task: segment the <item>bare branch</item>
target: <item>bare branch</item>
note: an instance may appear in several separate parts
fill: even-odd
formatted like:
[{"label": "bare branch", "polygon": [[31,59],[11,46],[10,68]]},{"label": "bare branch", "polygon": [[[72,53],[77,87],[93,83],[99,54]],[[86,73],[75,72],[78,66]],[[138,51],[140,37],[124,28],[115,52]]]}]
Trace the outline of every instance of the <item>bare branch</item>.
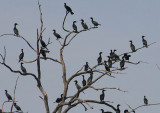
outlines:
[{"label": "bare branch", "polygon": [[110,87],[98,88],[96,88],[92,86],[89,86],[92,88],[97,91],[99,90],[112,89],[120,91],[126,93],[124,92],[129,92],[127,91],[119,89],[121,88]]},{"label": "bare branch", "polygon": [[23,37],[19,35],[18,36],[13,34],[4,34],[0,35],[0,37],[5,36],[10,36],[10,35],[14,36],[18,38],[22,38],[28,45],[32,50],[36,52],[36,51],[27,40]]},{"label": "bare branch", "polygon": [[89,109],[93,109],[93,106],[92,106],[84,100],[80,99],[81,98],[77,98],[75,99],[81,102],[85,103],[91,108]]},{"label": "bare branch", "polygon": [[12,113],[14,102],[15,104],[15,97],[16,89],[19,77],[19,75],[16,80],[15,88],[14,89],[14,93],[13,100],[11,108],[11,113]]},{"label": "bare branch", "polygon": [[64,26],[66,18],[69,12],[66,11],[66,14],[63,21],[62,27],[64,31],[69,32],[71,31],[65,29]]}]

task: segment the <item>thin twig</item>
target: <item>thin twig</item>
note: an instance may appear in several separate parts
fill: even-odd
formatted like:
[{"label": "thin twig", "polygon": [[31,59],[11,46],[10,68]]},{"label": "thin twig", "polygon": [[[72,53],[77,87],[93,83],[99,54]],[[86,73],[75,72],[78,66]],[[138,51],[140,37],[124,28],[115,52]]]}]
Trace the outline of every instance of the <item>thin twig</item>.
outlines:
[{"label": "thin twig", "polygon": [[92,89],[93,87],[93,89],[98,91],[99,90],[112,89],[120,91],[126,93],[124,92],[129,92],[127,91],[119,89],[121,88],[110,87],[98,88],[96,88],[92,86],[90,86]]}]

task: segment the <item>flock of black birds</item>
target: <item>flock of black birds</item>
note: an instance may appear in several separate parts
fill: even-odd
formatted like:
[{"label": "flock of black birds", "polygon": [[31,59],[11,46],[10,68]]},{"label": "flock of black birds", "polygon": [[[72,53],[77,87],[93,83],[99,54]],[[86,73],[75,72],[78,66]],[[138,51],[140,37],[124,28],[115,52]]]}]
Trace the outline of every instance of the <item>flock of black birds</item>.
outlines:
[{"label": "flock of black birds", "polygon": [[[7,93],[9,92],[6,90],[5,89],[5,94],[8,100],[8,102],[9,102],[13,101],[11,95]],[[18,112],[21,111],[22,111],[20,107],[21,106],[18,106],[14,101],[14,104],[13,104],[16,109]]]},{"label": "flock of black birds", "polygon": [[[116,50],[112,50],[111,49],[110,54],[108,57],[108,61],[104,60],[104,64],[102,61],[102,52],[99,53],[99,57],[97,59],[98,65],[104,65],[106,71],[109,72],[110,72],[110,67],[111,68],[112,68],[113,62],[117,62],[120,61],[120,68],[123,69],[125,64],[125,61],[129,61],[129,58],[132,56],[127,54],[129,53],[124,53],[123,57],[122,55],[122,61],[119,57],[115,52],[116,52]],[[87,61],[86,64],[84,66],[84,71],[89,72],[90,74],[90,76],[86,82],[84,75],[82,75],[83,79],[82,81],[82,85],[83,87],[87,85],[88,84],[89,86],[92,82],[93,77],[93,73]],[[47,45],[43,40],[41,35],[40,40],[41,46],[40,53],[46,61],[46,53],[49,53],[47,46]],[[24,66],[22,60],[23,62],[24,53],[22,48],[21,50],[21,54],[19,56],[19,62],[21,62],[21,69],[24,74],[27,73],[27,72]],[[70,13],[72,15],[74,14],[71,8],[65,3],[64,2],[64,6],[66,9],[67,13]],[[62,38],[63,39],[60,34],[57,33],[55,29],[53,29],[53,34],[57,39],[57,40]],[[84,30],[88,30],[88,26],[87,25],[84,21],[85,20],[81,19],[81,24]],[[19,32],[16,26],[19,24],[15,23],[14,25],[14,29],[13,30],[15,35],[18,36],[19,36]],[[96,27],[102,24],[97,23],[99,22],[93,20],[93,17],[90,17],[92,24]],[[132,52],[136,52],[136,49],[131,39],[130,42],[130,47]],[[100,96],[100,102],[104,102],[105,93],[105,90],[102,90],[102,94]],[[147,42],[144,38],[146,36],[142,36],[142,40],[143,46],[147,48],[148,47]],[[73,21],[73,25],[72,26],[75,33],[78,33],[77,27],[75,23],[78,21]],[[75,80],[75,85],[78,91],[81,89],[81,86],[79,85],[77,80]],[[8,99],[8,101],[12,101],[12,97],[8,94],[7,90],[5,90],[5,93]],[[60,103],[62,101],[63,95],[62,93],[61,96],[61,97],[56,99],[55,103]],[[20,107],[15,103],[14,102],[14,106],[18,111],[22,111]],[[144,104],[147,105],[148,103],[148,101],[146,97],[144,95]],[[120,113],[119,105],[118,103],[116,113]],[[99,109],[102,111],[102,113],[113,113],[108,111],[106,112],[103,111],[105,110],[101,109]],[[128,110],[125,110],[124,113],[128,113]]]}]

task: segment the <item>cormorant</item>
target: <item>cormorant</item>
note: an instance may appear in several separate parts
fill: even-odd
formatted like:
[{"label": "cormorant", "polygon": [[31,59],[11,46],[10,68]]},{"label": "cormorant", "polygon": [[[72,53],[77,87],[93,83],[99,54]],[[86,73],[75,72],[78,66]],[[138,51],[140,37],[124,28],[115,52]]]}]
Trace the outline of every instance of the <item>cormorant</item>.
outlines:
[{"label": "cormorant", "polygon": [[115,61],[119,61],[120,60],[118,55],[115,53],[117,50],[115,48],[113,54],[113,58]]},{"label": "cormorant", "polygon": [[87,61],[86,64],[84,66],[84,71],[88,71],[89,66]]},{"label": "cormorant", "polygon": [[79,85],[77,80],[73,81],[75,82],[75,85],[78,91],[79,91],[80,88],[81,90],[81,86]]},{"label": "cormorant", "polygon": [[110,58],[113,59],[114,55],[115,54],[111,51],[113,50],[110,50]]},{"label": "cormorant", "polygon": [[108,56],[109,60],[108,58],[108,65],[110,69],[112,66],[112,61],[110,57],[111,56]]},{"label": "cormorant", "polygon": [[42,38],[41,36],[40,40],[42,47],[47,49],[48,50],[46,43],[42,40]]},{"label": "cormorant", "polygon": [[108,65],[107,66],[107,61],[105,59],[104,64],[106,71],[110,72],[110,69]]},{"label": "cormorant", "polygon": [[122,58],[122,59],[120,63],[120,68],[123,69],[125,64],[125,61],[123,57]]},{"label": "cormorant", "polygon": [[8,101],[12,100],[12,98],[10,94],[9,95],[7,90],[5,90],[6,98],[7,96]]},{"label": "cormorant", "polygon": [[65,4],[67,3],[64,3],[64,6],[68,12],[69,12],[73,15],[75,13],[73,13],[71,8],[70,7]]},{"label": "cormorant", "polygon": [[54,36],[58,39],[57,40],[61,38],[62,38],[58,33],[57,34],[55,29],[53,29],[54,33],[53,32]]},{"label": "cormorant", "polygon": [[22,48],[21,50],[21,54],[19,56],[19,62],[22,61],[23,61],[24,53]]},{"label": "cormorant", "polygon": [[14,106],[17,110],[18,111],[22,111],[20,107],[15,103],[14,102]]},{"label": "cormorant", "polygon": [[91,16],[90,18],[95,28],[96,27],[99,25],[102,25],[100,24],[96,21],[95,22]]},{"label": "cormorant", "polygon": [[99,56],[97,60],[98,61],[98,65],[100,65],[102,61],[102,55],[101,57],[102,51],[101,53],[100,51]]},{"label": "cormorant", "polygon": [[123,57],[122,58],[122,59],[124,58],[126,58],[124,59],[129,61],[129,57],[131,57],[131,55],[129,55],[126,53],[125,52]]},{"label": "cormorant", "polygon": [[17,28],[16,29],[16,25],[18,25],[16,22],[14,25],[14,30],[13,28],[14,34],[18,36],[19,34],[19,32]]},{"label": "cormorant", "polygon": [[87,80],[87,84],[91,84],[92,83],[93,75],[93,71],[92,73],[91,71],[90,76]]},{"label": "cormorant", "polygon": [[42,49],[42,48],[41,46],[40,52],[46,61],[46,51]]},{"label": "cormorant", "polygon": [[63,94],[61,94],[61,97],[56,99],[57,100],[53,103],[60,103],[61,102],[63,98]]},{"label": "cormorant", "polygon": [[85,24],[83,19],[80,20],[81,22],[82,27],[86,30],[88,30],[88,27],[86,23]]},{"label": "cormorant", "polygon": [[84,75],[82,75],[83,79],[82,83],[83,87],[86,85],[86,81],[84,77]]},{"label": "cormorant", "polygon": [[21,64],[21,69],[24,75],[25,74],[27,73],[27,72],[24,66],[23,65],[22,61]]},{"label": "cormorant", "polygon": [[147,42],[148,41],[143,38],[146,36],[142,36],[143,47],[144,46],[147,48],[148,47]]},{"label": "cormorant", "polygon": [[103,109],[99,109],[103,112],[101,113],[113,113],[109,111],[104,112],[104,110]]},{"label": "cormorant", "polygon": [[117,107],[116,113],[120,113],[120,109],[119,108],[120,104],[118,104]]},{"label": "cormorant", "polygon": [[104,101],[105,94],[104,93],[105,90],[102,90],[102,94],[100,96],[100,100],[101,102]]},{"label": "cormorant", "polygon": [[126,109],[125,111],[124,109],[124,113],[128,113],[130,112]]},{"label": "cormorant", "polygon": [[146,96],[144,96],[144,104],[147,105],[148,103],[148,98],[147,100]]},{"label": "cormorant", "polygon": [[77,27],[75,23],[77,22],[75,21],[73,21],[73,25],[72,26],[74,31],[75,29],[76,34],[78,32],[77,29]]},{"label": "cormorant", "polygon": [[134,52],[137,50],[135,50],[135,46],[133,45],[132,40],[128,41],[130,42],[130,47],[133,53]]}]

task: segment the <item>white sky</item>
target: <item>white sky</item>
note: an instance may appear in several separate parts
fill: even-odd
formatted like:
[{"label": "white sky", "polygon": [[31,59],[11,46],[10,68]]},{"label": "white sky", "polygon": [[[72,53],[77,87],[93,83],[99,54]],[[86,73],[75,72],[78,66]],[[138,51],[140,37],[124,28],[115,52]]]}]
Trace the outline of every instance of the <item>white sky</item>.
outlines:
[{"label": "white sky", "polygon": [[[127,69],[123,72],[127,74],[119,74],[113,75],[117,78],[102,77],[94,86],[99,87],[115,87],[130,91],[126,93],[113,90],[107,90],[105,100],[114,101],[113,105],[121,104],[121,111],[129,107],[125,106],[125,101],[134,108],[143,104],[143,97],[145,94],[150,103],[160,103],[160,90],[159,86],[160,76],[160,71],[156,66],[156,64],[160,64],[159,60],[160,56],[159,52],[160,46],[159,47],[160,36],[159,32],[160,26],[160,17],[159,13],[160,9],[159,5],[160,1],[158,0],[102,0],[68,0],[70,1],[62,0],[40,0],[42,7],[44,26],[46,29],[43,35],[44,40],[47,41],[50,36],[52,43],[53,44],[48,47],[51,52],[47,55],[54,58],[59,59],[59,50],[60,46],[53,35],[52,29],[56,29],[63,38],[67,33],[62,30],[62,23],[65,13],[64,2],[66,2],[72,9],[75,14],[71,16],[69,13],[65,25],[67,29],[72,29],[72,21],[77,20],[84,19],[88,26],[92,26],[89,18],[92,17],[101,24],[100,28],[81,33],[77,36],[68,47],[65,48],[64,53],[67,69],[67,77],[69,77],[78,70],[88,61],[91,67],[97,63],[97,59],[99,51],[103,51],[103,60],[107,60],[105,56],[109,55],[110,49],[118,49],[117,54],[118,54],[130,51],[129,40],[133,40],[134,45],[137,47],[142,47],[141,36],[145,35],[148,43],[157,42],[157,43],[149,47],[139,51],[133,54],[130,60],[134,62],[143,61],[149,64],[143,63],[136,65],[126,64]],[[17,27],[21,35],[27,39],[35,48],[36,46],[36,29],[40,27],[39,12],[37,2],[37,0],[33,1],[29,0],[0,0],[0,35],[6,33],[13,33],[13,28],[15,21],[19,24]],[[42,101],[39,97],[41,94],[39,90],[36,86],[35,80],[29,76],[26,77],[20,76],[16,92],[16,96],[17,104],[21,107],[24,112],[35,113],[44,113],[45,111],[44,105]],[[63,87],[61,75],[61,68],[59,64],[52,62],[42,60],[41,65],[42,71],[42,84],[48,94],[50,111],[52,112],[57,104],[53,103],[57,97],[59,97],[63,90]],[[22,48],[23,48],[25,53],[24,60],[28,61],[34,59],[36,54],[29,48],[23,40],[10,36],[5,36],[0,38],[0,53],[3,53],[3,47],[6,46],[7,54],[6,63],[16,70],[20,70],[20,65],[18,62],[18,58]],[[13,95],[14,86],[18,74],[12,73],[2,65],[0,65],[0,107],[6,99],[4,90],[7,89],[10,94]],[[102,92],[89,89],[84,92],[86,93],[79,96],[83,99],[92,99],[99,100],[99,96]],[[144,107],[137,110],[136,113],[159,113],[160,110],[160,106],[151,106],[149,107]],[[109,108],[101,105],[91,104],[94,108],[93,110],[89,109],[86,113],[100,113],[99,109],[103,108],[106,112]],[[36,73],[36,63],[32,64],[24,64],[28,72]],[[84,112],[84,108],[80,105],[68,112],[70,113],[80,113]],[[77,90],[74,85],[73,80],[70,85],[68,95],[73,95]],[[4,107],[5,111],[9,111],[10,109],[11,103],[6,103]],[[78,30],[82,29],[79,21],[77,24]],[[81,84],[82,76],[76,78]],[[99,75],[94,74],[94,79]],[[90,77],[87,74],[85,78]]]}]

